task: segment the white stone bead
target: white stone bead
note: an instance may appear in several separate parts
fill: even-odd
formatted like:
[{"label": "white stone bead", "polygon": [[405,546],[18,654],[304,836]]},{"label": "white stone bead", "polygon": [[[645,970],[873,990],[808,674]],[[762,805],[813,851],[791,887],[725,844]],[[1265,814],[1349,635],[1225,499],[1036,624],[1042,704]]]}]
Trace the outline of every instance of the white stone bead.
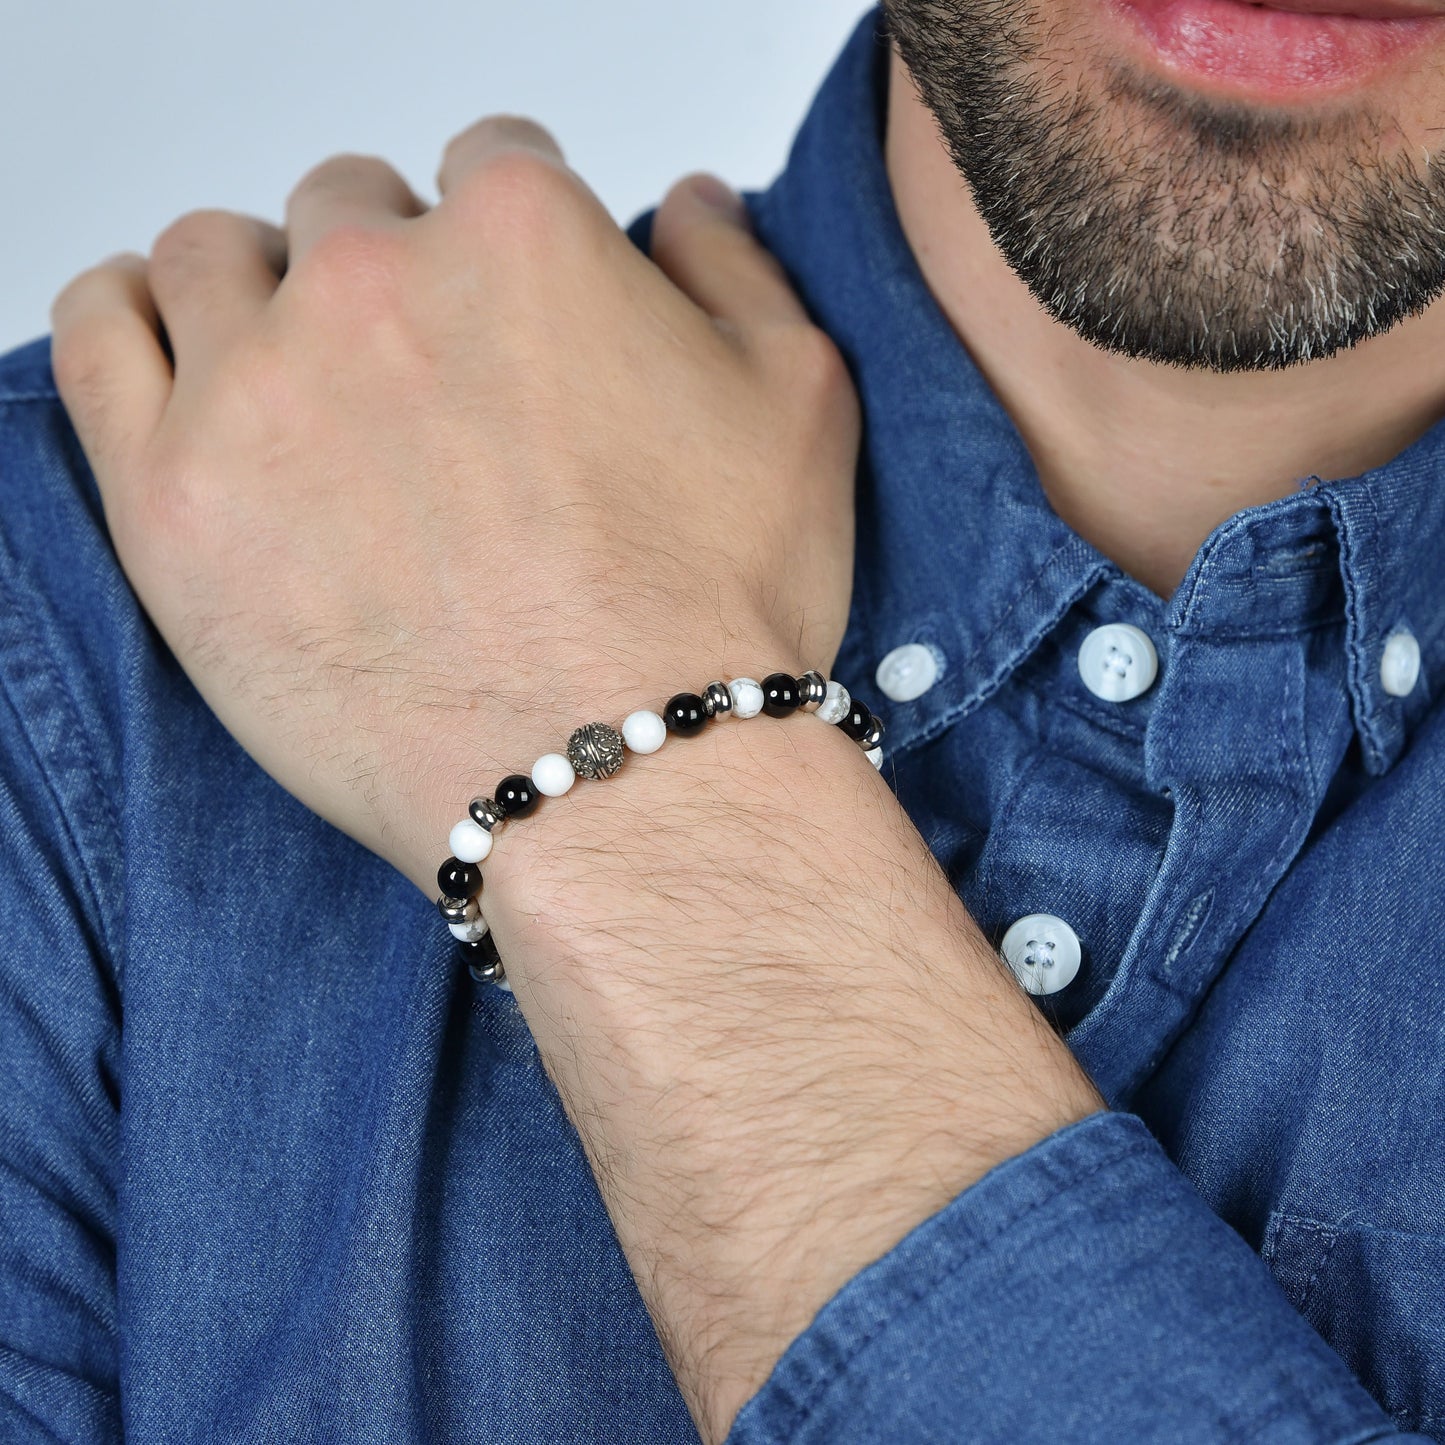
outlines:
[{"label": "white stone bead", "polygon": [[482,918],[477,900],[474,898],[468,901],[464,922],[448,924],[449,930],[456,939],[464,943],[478,943],[489,931],[486,921]]},{"label": "white stone bead", "polygon": [[764,703],[764,694],[759,682],[749,678],[738,678],[727,684],[733,701],[733,713],[737,718],[746,719],[755,717],[762,712]]},{"label": "white stone bead", "polygon": [[851,697],[847,689],[835,681],[829,681],[827,685],[826,696],[815,715],[826,723],[836,724],[849,715],[851,708]]},{"label": "white stone bead", "polygon": [[449,844],[452,856],[465,863],[479,863],[487,858],[493,847],[493,835],[468,818],[457,823],[450,832]]},{"label": "white stone bead", "polygon": [[865,755],[875,768],[881,772],[883,765],[883,749],[879,747],[867,751]]},{"label": "white stone bead", "polygon": [[659,750],[666,740],[667,734],[666,724],[661,715],[649,710],[637,710],[628,716],[621,727],[625,744],[633,752],[640,755],[652,754]]},{"label": "white stone bead", "polygon": [[539,758],[532,769],[531,778],[539,793],[549,797],[559,797],[568,792],[576,781],[576,772],[567,757],[558,753],[549,753]]}]

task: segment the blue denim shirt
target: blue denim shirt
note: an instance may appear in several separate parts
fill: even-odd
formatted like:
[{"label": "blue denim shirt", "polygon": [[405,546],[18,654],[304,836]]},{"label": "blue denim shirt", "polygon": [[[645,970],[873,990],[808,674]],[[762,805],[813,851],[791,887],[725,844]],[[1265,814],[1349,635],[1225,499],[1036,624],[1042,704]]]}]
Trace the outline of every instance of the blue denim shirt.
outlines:
[{"label": "blue denim shirt", "polygon": [[[1124,575],[1052,514],[1016,431],[929,296],[895,219],[880,149],[885,53],[868,16],[823,88],[781,180],[753,202],[757,226],[852,365],[866,408],[855,605],[836,671],[887,719],[885,774],[989,936],[1036,912],[1068,923],[1083,949],[1077,979],[1040,1000],[1114,1106],[994,1170],[845,1286],[789,1350],[732,1430],[733,1442],[1365,1442],[1408,1431],[1445,1440],[1445,848],[1445,740],[1435,681],[1445,676],[1445,427],[1367,477],[1311,485],[1216,528],[1167,603]],[[428,899],[272,784],[210,715],[135,603],[109,547],[96,489],[60,405],[42,342],[0,362],[0,1439],[7,1441],[302,1441],[677,1442],[697,1440],[582,1155],[510,993],[466,978]],[[1158,679],[1129,702],[1097,697],[1079,670],[1084,639],[1114,622],[1141,628],[1157,649]]]}]

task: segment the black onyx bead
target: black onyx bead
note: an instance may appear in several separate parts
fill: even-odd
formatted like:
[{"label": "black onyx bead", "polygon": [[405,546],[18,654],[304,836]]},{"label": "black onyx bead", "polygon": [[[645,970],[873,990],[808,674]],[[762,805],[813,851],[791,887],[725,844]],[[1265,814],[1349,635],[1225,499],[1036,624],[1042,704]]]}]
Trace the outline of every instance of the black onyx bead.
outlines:
[{"label": "black onyx bead", "polygon": [[525,775],[515,774],[504,778],[495,788],[494,797],[504,819],[508,820],[524,817],[533,812],[539,800],[539,795],[531,779]]},{"label": "black onyx bead", "polygon": [[761,684],[764,697],[763,710],[768,716],[776,718],[786,717],[796,711],[803,701],[798,679],[783,672],[777,672],[766,677]]},{"label": "black onyx bead", "polygon": [[482,887],[482,874],[475,864],[463,862],[455,858],[448,858],[438,871],[438,883],[444,897],[459,900],[472,898]]},{"label": "black onyx bead", "polygon": [[694,693],[683,692],[672,697],[665,706],[663,717],[668,731],[683,736],[693,735],[702,730],[709,720],[702,697]]},{"label": "black onyx bead", "polygon": [[868,736],[873,724],[873,718],[869,708],[854,699],[847,715],[836,724],[844,733],[856,742],[860,743]]}]

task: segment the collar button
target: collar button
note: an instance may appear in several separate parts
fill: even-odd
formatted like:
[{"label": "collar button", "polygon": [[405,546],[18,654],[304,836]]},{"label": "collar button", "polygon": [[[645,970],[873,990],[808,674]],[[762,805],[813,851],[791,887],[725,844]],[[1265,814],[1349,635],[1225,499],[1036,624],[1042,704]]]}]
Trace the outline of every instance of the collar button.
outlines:
[{"label": "collar button", "polygon": [[1092,694],[1106,701],[1117,703],[1130,701],[1146,693],[1153,685],[1159,670],[1157,652],[1151,639],[1140,628],[1127,624],[1106,624],[1089,633],[1080,649],[1078,662],[1081,679]]}]

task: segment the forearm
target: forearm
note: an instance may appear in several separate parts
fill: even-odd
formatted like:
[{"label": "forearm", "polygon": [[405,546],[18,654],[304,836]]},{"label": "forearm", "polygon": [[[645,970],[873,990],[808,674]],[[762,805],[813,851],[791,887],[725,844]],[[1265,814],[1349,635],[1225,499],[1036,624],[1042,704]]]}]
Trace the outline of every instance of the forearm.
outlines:
[{"label": "forearm", "polygon": [[847,737],[812,718],[722,722],[630,765],[608,783],[583,785],[509,832],[486,866],[488,915],[541,1052],[585,1143],[606,1202],[682,1386],[707,1438],[719,1439],[784,1349],[842,1284],[995,1165],[1101,1105],[1090,1085],[982,938],[896,799]]}]

